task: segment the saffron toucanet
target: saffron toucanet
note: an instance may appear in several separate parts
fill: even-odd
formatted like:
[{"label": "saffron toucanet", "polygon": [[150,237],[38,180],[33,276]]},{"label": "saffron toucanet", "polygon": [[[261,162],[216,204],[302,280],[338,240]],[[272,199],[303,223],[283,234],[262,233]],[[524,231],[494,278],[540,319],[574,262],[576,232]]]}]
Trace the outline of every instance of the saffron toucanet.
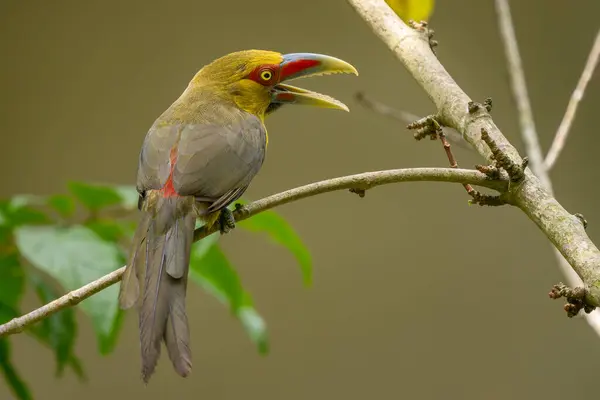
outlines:
[{"label": "saffron toucanet", "polygon": [[344,104],[328,96],[282,83],[296,78],[333,73],[358,73],[353,66],[337,58],[313,53],[282,54],[270,51],[249,50],[228,54],[203,67],[194,77],[181,95],[154,123],[145,136],[139,157],[137,180],[141,218],[135,233],[127,265],[120,288],[119,301],[121,308],[128,309],[135,305],[138,309],[143,380],[147,382],[154,371],[159,358],[163,339],[174,368],[180,376],[186,377],[191,369],[190,336],[185,306],[185,299],[190,255],[196,218],[201,218],[209,227],[218,222],[222,234],[235,226],[232,214],[226,207],[242,195],[263,164],[268,141],[264,118],[284,104],[303,104],[349,111]]}]

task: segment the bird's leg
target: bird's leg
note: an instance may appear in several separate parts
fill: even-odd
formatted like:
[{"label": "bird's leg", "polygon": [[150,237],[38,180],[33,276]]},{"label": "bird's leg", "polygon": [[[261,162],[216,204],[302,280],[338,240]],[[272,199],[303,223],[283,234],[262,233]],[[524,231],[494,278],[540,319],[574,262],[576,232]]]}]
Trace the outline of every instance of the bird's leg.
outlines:
[{"label": "bird's leg", "polygon": [[220,212],[219,219],[220,234],[226,234],[236,227],[235,220],[232,211],[227,208],[223,208]]}]

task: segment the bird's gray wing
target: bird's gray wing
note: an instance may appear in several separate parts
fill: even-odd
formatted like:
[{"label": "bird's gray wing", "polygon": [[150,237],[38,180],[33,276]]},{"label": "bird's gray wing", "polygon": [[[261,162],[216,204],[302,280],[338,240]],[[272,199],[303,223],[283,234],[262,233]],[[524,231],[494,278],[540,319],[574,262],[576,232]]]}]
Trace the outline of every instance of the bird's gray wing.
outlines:
[{"label": "bird's gray wing", "polygon": [[210,203],[208,212],[213,212],[225,207],[241,196],[261,167],[264,161],[266,146],[266,132],[263,124],[256,116],[245,113],[241,113],[224,125],[204,124],[185,125],[181,130],[177,147],[177,160],[174,167],[173,176],[174,187],[179,195],[194,195],[198,200]]},{"label": "bird's gray wing", "polygon": [[207,124],[162,124],[157,122],[146,135],[140,155],[137,184],[138,190],[141,194],[150,189],[159,189],[163,187],[172,173],[173,187],[179,195],[194,195],[199,201],[210,204],[207,212],[214,212],[237,200],[244,192],[264,161],[266,146],[266,131],[262,122],[255,116],[242,111],[226,117],[224,124],[211,123]]}]

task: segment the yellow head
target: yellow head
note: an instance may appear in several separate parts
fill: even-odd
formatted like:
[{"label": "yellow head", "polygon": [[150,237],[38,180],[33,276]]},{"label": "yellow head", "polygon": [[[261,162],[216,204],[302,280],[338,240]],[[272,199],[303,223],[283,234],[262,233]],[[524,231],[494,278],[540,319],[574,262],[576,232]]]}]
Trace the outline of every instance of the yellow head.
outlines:
[{"label": "yellow head", "polygon": [[335,73],[350,73],[358,75],[357,70],[349,63],[333,57],[319,54],[307,53],[296,53],[283,55],[277,52],[258,50],[247,50],[229,54],[218,59],[202,68],[192,80],[191,85],[213,86],[229,95],[241,109],[254,114],[262,118],[284,104],[303,104],[336,109],[349,110],[344,104],[328,96],[282,83],[296,78]]}]

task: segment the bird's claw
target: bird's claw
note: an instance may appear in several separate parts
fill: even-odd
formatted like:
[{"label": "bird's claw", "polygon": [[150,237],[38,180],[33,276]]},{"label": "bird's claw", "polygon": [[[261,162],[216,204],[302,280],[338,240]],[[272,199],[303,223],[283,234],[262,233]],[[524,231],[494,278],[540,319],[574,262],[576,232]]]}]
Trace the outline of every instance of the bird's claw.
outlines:
[{"label": "bird's claw", "polygon": [[219,220],[220,233],[225,234],[229,232],[234,229],[236,225],[235,223],[235,219],[233,215],[232,211],[227,208],[223,208],[220,213]]}]

